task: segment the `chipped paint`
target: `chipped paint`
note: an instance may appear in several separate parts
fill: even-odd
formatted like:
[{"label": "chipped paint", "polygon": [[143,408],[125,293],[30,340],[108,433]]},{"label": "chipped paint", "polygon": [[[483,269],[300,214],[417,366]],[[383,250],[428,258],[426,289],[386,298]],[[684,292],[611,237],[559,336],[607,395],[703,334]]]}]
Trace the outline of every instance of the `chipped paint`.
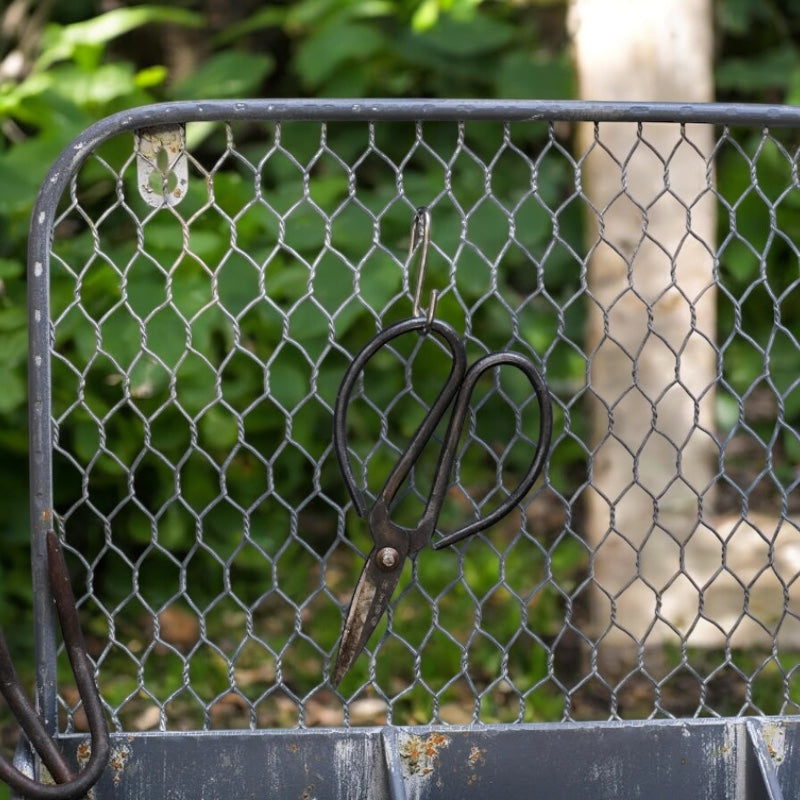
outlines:
[{"label": "chipped paint", "polygon": [[333,745],[333,761],[334,771],[332,784],[334,789],[324,792],[325,796],[342,800],[361,800],[361,798],[382,798],[382,787],[383,773],[376,760],[378,751],[372,749],[371,742],[357,737],[335,738]]},{"label": "chipped paint", "polygon": [[486,763],[486,756],[487,752],[486,748],[479,747],[477,744],[472,744],[466,759],[467,765],[467,785],[475,785],[480,779],[479,768],[483,767]]},{"label": "chipped paint", "polygon": [[109,761],[109,765],[113,773],[112,781],[115,785],[119,784],[122,778],[122,774],[129,759],[131,754],[131,748],[126,744],[122,744],[112,749]]},{"label": "chipped paint", "polygon": [[767,721],[762,728],[762,734],[767,751],[774,765],[779,766],[785,759],[786,754],[785,727],[782,722],[772,721]]},{"label": "chipped paint", "polygon": [[78,763],[81,768],[85,767],[91,757],[91,741],[87,739],[79,744],[77,748],[76,755]]},{"label": "chipped paint", "polygon": [[[81,770],[87,765],[91,757],[91,740],[88,739],[81,742],[78,746],[76,752],[76,759]],[[94,786],[87,791],[86,800],[95,800],[96,794],[95,796]]]},{"label": "chipped paint", "polygon": [[420,776],[425,778],[433,773],[438,763],[440,750],[449,746],[450,742],[450,737],[440,732],[434,732],[425,737],[414,735],[404,737],[399,747],[399,753],[404,777]]}]

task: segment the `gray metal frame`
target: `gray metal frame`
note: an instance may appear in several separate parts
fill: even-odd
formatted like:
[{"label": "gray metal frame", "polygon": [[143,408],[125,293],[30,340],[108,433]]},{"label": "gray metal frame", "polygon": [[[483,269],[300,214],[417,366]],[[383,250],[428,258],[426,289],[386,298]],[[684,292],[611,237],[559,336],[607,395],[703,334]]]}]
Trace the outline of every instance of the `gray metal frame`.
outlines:
[{"label": "gray metal frame", "polygon": [[[624,797],[663,800],[679,797],[727,800],[780,800],[794,796],[799,779],[797,721],[766,718],[597,723],[503,725],[489,728],[459,727],[393,727],[357,729],[192,732],[169,734],[114,735],[113,765],[94,789],[96,798],[158,796],[180,799],[194,797],[281,797],[394,800],[497,796],[502,793],[553,798],[588,798],[607,800]],[[65,737],[65,749],[72,754],[84,737]]]},{"label": "gray metal frame", "polygon": [[[798,727],[788,718],[732,719],[498,726],[487,728],[410,728],[395,726],[358,730],[260,732],[115,734],[116,760],[97,789],[96,797],[153,795],[175,797],[203,796],[404,797],[439,797],[503,791],[530,792],[532,785],[545,796],[624,796],[780,797],[800,780],[800,762],[794,753]],[[500,122],[556,121],[704,123],[710,125],[800,128],[800,108],[746,105],[437,100],[249,100],[162,104],[119,113],[90,127],[65,150],[46,177],[33,214],[29,250],[31,514],[38,700],[48,726],[55,731],[58,717],[56,624],[47,587],[45,533],[54,526],[52,470],[53,446],[50,287],[51,245],[60,202],[86,159],[109,138],[121,133],[194,122],[258,123],[271,122]],[[69,733],[63,739],[71,747],[83,738]],[[429,754],[417,758],[418,745]]]}]

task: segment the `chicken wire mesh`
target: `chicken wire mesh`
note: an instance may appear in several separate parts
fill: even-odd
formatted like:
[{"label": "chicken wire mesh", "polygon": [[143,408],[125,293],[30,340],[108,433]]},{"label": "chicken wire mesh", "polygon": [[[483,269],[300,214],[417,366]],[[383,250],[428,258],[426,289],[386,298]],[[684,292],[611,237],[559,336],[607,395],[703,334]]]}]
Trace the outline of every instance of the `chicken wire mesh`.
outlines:
[{"label": "chicken wire mesh", "polygon": [[[757,109],[517,104],[308,103],[179,105],[125,113],[87,132],[53,169],[35,211],[31,245],[32,499],[36,543],[53,519],[65,547],[99,686],[113,724],[121,730],[522,721],[794,713],[798,708],[795,490],[798,458],[797,223],[797,131],[766,126]],[[556,422],[547,470],[515,515],[450,551],[423,550],[406,571],[384,624],[338,689],[329,682],[344,613],[371,540],[353,510],[331,451],[331,418],[339,382],[351,358],[375,331],[412,313],[407,252],[414,209],[429,206],[432,223],[427,285],[441,290],[437,314],[462,332],[471,357],[506,347],[533,358],[551,390]],[[525,388],[503,373],[485,384],[474,404],[440,528],[446,532],[484,514],[513,488],[535,445],[538,419]],[[447,374],[447,359],[430,342],[411,336],[370,371],[348,416],[352,462],[368,493],[374,494]],[[58,708],[69,729],[85,724],[54,642],[46,591],[36,593],[41,674],[65,677],[58,698],[42,680],[41,701]],[[435,459],[418,467],[398,515],[408,522],[418,515]]]}]

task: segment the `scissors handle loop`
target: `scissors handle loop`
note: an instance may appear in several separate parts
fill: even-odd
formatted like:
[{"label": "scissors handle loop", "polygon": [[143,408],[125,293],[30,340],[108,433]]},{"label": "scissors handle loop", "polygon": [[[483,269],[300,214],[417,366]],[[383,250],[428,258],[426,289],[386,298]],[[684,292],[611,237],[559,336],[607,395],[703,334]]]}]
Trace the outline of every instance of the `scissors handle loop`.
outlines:
[{"label": "scissors handle loop", "polygon": [[428,412],[395,465],[380,493],[379,500],[388,508],[428,442],[457,392],[466,372],[466,352],[462,340],[450,325],[439,320],[430,320],[426,317],[416,317],[398,322],[379,332],[358,354],[345,373],[335,402],[334,413],[333,440],[334,449],[342,475],[357,512],[362,517],[366,515],[367,509],[363,493],[357,486],[348,454],[346,420],[347,411],[355,385],[371,357],[392,340],[410,331],[422,331],[437,334],[447,347],[452,357],[451,369],[446,381]]},{"label": "scissors handle loop", "polygon": [[549,450],[553,427],[552,406],[546,383],[530,360],[521,354],[511,351],[502,351],[485,355],[470,366],[465,375],[458,392],[435,474],[434,485],[421,523],[430,527],[432,533],[442,507],[448,486],[459,440],[470,406],[471,397],[479,378],[488,371],[504,365],[515,367],[526,376],[534,389],[539,409],[539,427],[537,444],[530,465],[517,486],[500,505],[487,515],[443,537],[433,545],[433,549],[442,549],[486,529],[510,513],[532,487],[543,467]]},{"label": "scissors handle loop", "polygon": [[[467,370],[464,343],[453,328],[439,320],[428,321],[425,316],[396,323],[377,334],[354,359],[344,376],[334,409],[334,450],[345,482],[358,514],[365,517],[367,509],[363,493],[356,484],[349,458],[346,437],[346,412],[356,381],[371,357],[390,341],[410,331],[427,330],[437,334],[447,345],[453,360],[449,376],[430,409],[399,458],[377,498],[371,514],[383,537],[395,538],[400,529],[389,524],[389,511],[396,495],[454,398],[455,402],[440,453],[433,483],[424,512],[417,526],[411,529],[403,529],[410,540],[405,546],[410,553],[416,552],[430,541],[445,499],[460,437],[470,406],[471,397],[479,379],[488,371],[503,366],[511,366],[521,371],[528,379],[534,391],[539,409],[538,439],[531,463],[517,486],[500,505],[487,515],[445,536],[433,545],[435,549],[441,549],[490,527],[510,512],[531,488],[542,469],[549,450],[553,425],[552,406],[546,383],[530,360],[521,354],[509,350],[484,355]],[[381,544],[396,544],[387,540]]]},{"label": "scissors handle loop", "polygon": [[0,778],[22,796],[36,800],[75,800],[85,795],[97,781],[105,768],[110,754],[110,740],[101,699],[94,681],[93,670],[87,654],[64,556],[55,533],[49,530],[46,536],[49,579],[68,657],[89,724],[92,744],[90,758],[85,768],[76,774],[67,763],[56,742],[47,730],[42,719],[26,696],[12,662],[5,640],[0,630],[0,691],[29,741],[56,783],[50,784],[34,780],[21,772],[5,759],[0,756]]}]

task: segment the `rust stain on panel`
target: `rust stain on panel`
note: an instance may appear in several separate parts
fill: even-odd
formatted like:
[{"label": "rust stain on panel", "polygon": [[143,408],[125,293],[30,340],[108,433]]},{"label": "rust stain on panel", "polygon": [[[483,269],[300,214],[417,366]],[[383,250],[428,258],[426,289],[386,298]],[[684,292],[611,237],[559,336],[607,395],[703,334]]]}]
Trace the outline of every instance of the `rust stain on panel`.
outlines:
[{"label": "rust stain on panel", "polygon": [[414,735],[407,737],[400,745],[399,750],[403,771],[406,776],[426,776],[433,773],[438,762],[440,750],[450,745],[450,738],[444,734],[435,731],[426,737]]}]

